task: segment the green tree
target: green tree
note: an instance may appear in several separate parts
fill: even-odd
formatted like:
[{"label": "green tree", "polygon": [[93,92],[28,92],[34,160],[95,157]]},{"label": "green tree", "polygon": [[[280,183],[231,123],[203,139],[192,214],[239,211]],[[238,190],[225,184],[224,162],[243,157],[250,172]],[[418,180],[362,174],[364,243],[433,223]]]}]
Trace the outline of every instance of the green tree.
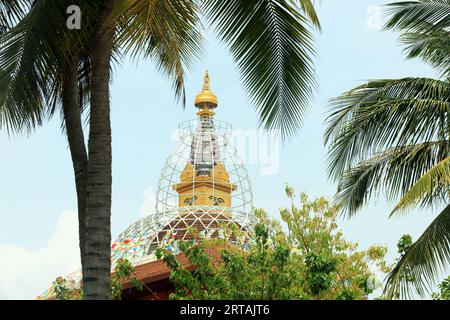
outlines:
[{"label": "green tree", "polygon": [[[450,2],[446,0],[417,0],[390,4],[387,8],[390,18],[385,28],[401,32],[400,40],[406,47],[405,52],[409,58],[419,57],[434,66],[442,75],[441,79],[415,78],[374,80],[355,88],[332,100],[325,141],[329,148],[329,173],[338,183],[336,202],[343,207],[345,213],[352,216],[375,195],[383,191],[390,200],[401,198],[390,215],[405,213],[408,209],[419,206],[426,208],[443,207],[441,212],[420,237],[402,257],[389,276],[387,290],[390,296],[398,292],[402,296],[410,296],[412,286],[422,295],[437,277],[439,269],[450,261],[450,156],[450,106],[449,51]],[[416,281],[406,281],[402,274],[407,271]]]},{"label": "green tree", "polygon": [[[346,241],[336,223],[338,207],[332,206],[323,198],[310,201],[305,194],[301,194],[301,207],[296,207],[293,200],[290,209],[283,209],[280,214],[283,222],[271,219],[263,210],[255,210],[260,222],[252,232],[239,232],[235,227],[230,234],[236,238],[233,245],[225,239],[207,240],[180,243],[180,249],[196,268],[192,272],[183,267],[173,254],[162,249],[158,251],[159,258],[163,258],[171,269],[170,279],[174,284],[176,291],[170,298],[175,299],[298,299],[367,299],[377,286],[377,282],[372,270],[375,266],[383,272],[388,271],[384,259],[386,248],[372,245],[368,250],[358,251],[357,244]],[[294,190],[289,187],[286,192],[290,198],[294,199]]]},{"label": "green tree", "polygon": [[[393,270],[398,263],[403,257],[409,251],[413,244],[413,240],[410,234],[405,234],[398,240],[397,245],[398,252],[399,256],[395,261],[393,265],[390,270]],[[406,268],[399,273],[399,277],[405,282],[414,282],[414,277],[410,275],[410,270]],[[384,296],[379,298],[387,300],[394,299],[400,299],[401,297],[400,292],[391,291],[393,292],[389,292],[389,296]]]}]

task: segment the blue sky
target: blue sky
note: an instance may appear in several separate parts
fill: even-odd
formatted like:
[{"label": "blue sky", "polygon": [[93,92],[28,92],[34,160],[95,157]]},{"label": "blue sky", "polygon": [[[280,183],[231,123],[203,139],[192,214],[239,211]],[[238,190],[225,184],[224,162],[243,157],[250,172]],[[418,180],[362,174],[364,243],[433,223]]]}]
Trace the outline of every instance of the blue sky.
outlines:
[{"label": "blue sky", "polygon": [[[155,191],[160,170],[174,145],[171,136],[178,123],[195,117],[194,98],[201,87],[204,70],[209,68],[213,89],[220,101],[217,118],[231,122],[234,128],[257,129],[258,119],[239,80],[239,75],[227,50],[209,33],[204,57],[187,76],[187,103],[186,110],[176,103],[167,80],[156,72],[151,61],[142,61],[138,64],[127,61],[115,69],[112,91],[113,154],[113,198],[112,219],[113,237],[135,220],[151,205],[152,201],[145,193],[152,187]],[[326,150],[323,144],[324,119],[328,100],[368,79],[413,76],[437,77],[433,70],[420,61],[405,61],[395,34],[377,29],[377,6],[388,1],[364,0],[323,0],[317,8],[324,32],[317,35],[317,53],[316,68],[320,85],[300,132],[281,148],[280,155],[280,171],[274,175],[261,175],[261,165],[253,164],[248,166],[253,185],[256,206],[264,208],[276,216],[279,208],[287,205],[284,190],[285,182],[290,183],[298,192],[303,191],[312,196],[333,196],[336,187],[327,177],[325,167]],[[28,271],[23,253],[37,257],[54,242],[55,234],[64,235],[55,231],[62,225],[72,229],[66,233],[72,235],[75,219],[61,220],[65,213],[77,208],[71,163],[67,143],[60,127],[61,121],[58,116],[29,136],[10,137],[4,132],[0,132],[0,252],[6,248],[12,269]],[[405,232],[417,237],[435,216],[435,212],[416,212],[404,218],[387,219],[392,206],[381,194],[354,219],[340,221],[347,239],[360,242],[362,249],[375,243],[389,246],[389,260],[396,256],[396,242]],[[67,250],[68,257],[48,272],[38,262],[45,258],[36,258],[37,275],[22,275],[12,272],[9,281],[0,278],[0,297],[27,297],[27,291],[37,290],[35,285],[26,282],[42,273],[43,280],[53,279],[76,262],[76,249],[67,245],[53,250]],[[11,286],[21,287],[23,291],[11,292]],[[76,241],[67,241],[74,246]]]}]

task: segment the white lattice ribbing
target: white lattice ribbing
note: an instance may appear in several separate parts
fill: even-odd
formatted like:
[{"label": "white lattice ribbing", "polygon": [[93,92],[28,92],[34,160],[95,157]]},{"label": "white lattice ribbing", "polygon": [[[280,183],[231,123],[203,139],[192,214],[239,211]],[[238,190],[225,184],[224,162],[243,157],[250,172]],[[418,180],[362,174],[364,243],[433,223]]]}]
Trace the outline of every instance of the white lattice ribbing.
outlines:
[{"label": "white lattice ribbing", "polygon": [[[116,243],[141,243],[139,250],[135,250],[137,256],[152,254],[156,248],[170,245],[172,237],[178,241],[191,239],[188,229],[193,227],[204,232],[204,236],[220,236],[221,229],[232,224],[237,225],[242,229],[248,230],[253,228],[256,220],[252,213],[253,207],[253,197],[248,173],[245,166],[231,142],[231,124],[211,119],[198,119],[181,123],[178,131],[180,140],[167,160],[161,172],[157,190],[156,214],[150,215],[136,222],[119,235]],[[188,162],[202,174],[214,175],[214,165],[218,163],[223,164],[229,176],[229,183],[235,186],[235,190],[231,194],[231,207],[222,207],[217,203],[213,203],[209,206],[195,206],[195,199],[201,196],[201,192],[195,186],[195,178],[192,187],[192,203],[179,207],[179,195],[174,187],[180,182],[180,176]],[[212,193],[208,189],[208,195],[213,201],[215,192],[213,184]]]}]

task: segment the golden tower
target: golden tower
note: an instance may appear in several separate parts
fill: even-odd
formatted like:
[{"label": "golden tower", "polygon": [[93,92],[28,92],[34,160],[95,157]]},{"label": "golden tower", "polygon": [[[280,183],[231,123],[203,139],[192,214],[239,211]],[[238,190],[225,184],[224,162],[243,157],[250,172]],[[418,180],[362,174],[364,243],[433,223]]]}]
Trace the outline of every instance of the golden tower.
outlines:
[{"label": "golden tower", "polygon": [[245,165],[230,138],[231,125],[216,118],[214,111],[218,106],[218,100],[211,88],[210,77],[206,71],[202,90],[196,97],[194,105],[197,109],[197,119],[180,122],[178,127],[179,141],[167,159],[160,173],[156,195],[155,212],[133,223],[117,237],[113,253],[114,260],[124,257],[146,257],[154,255],[157,249],[162,248],[178,254],[180,241],[195,241],[205,238],[221,238],[233,242],[237,242],[237,234],[229,233],[229,229],[252,230],[258,221],[253,214],[253,197],[250,178]]},{"label": "golden tower", "polygon": [[197,113],[198,119],[197,128],[192,139],[190,159],[180,176],[180,183],[173,185],[178,194],[178,207],[197,206],[216,206],[224,208],[231,207],[231,193],[236,190],[236,186],[230,183],[229,175],[221,159],[218,137],[214,124],[214,109],[218,107],[218,100],[212,91],[210,85],[210,78],[207,70],[204,77],[204,82],[202,91],[196,96],[195,105],[199,110]]}]

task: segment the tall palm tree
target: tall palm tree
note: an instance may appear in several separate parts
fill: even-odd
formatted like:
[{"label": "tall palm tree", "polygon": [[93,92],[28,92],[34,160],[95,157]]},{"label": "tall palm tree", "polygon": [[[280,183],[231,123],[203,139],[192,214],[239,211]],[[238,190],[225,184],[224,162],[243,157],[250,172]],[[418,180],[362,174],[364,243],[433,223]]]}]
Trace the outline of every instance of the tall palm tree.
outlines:
[{"label": "tall palm tree", "polygon": [[[71,153],[74,170],[77,193],[80,247],[83,275],[89,274],[85,271],[89,266],[86,257],[88,253],[85,246],[86,230],[86,197],[88,156],[85,144],[82,122],[82,113],[86,106],[86,102],[90,95],[92,73],[90,52],[92,37],[90,24],[96,21],[99,7],[91,1],[79,1],[75,3],[83,7],[83,32],[74,33],[65,27],[66,7],[75,4],[73,0],[67,1],[29,0],[27,8],[23,7],[28,13],[22,15],[16,24],[9,20],[8,28],[14,25],[2,38],[0,50],[0,128],[4,127],[11,132],[29,131],[42,124],[43,120],[52,117],[60,105]],[[147,49],[166,73],[174,76],[179,84],[174,87],[182,93],[182,68],[179,64],[180,57],[177,53],[165,51],[166,45],[161,43],[160,34],[152,35],[151,29],[148,34],[153,41],[147,45]],[[118,51],[115,45],[112,59],[117,60]],[[54,19],[49,20],[49,12]],[[169,67],[177,65],[176,70]],[[178,43],[172,38],[173,45]],[[12,7],[7,7],[9,13]],[[125,28],[121,23],[120,28]]]},{"label": "tall palm tree", "polygon": [[409,58],[419,57],[436,68],[442,75],[440,79],[418,78],[388,79],[374,80],[355,88],[332,100],[325,141],[329,148],[329,173],[338,183],[336,202],[343,206],[344,213],[352,216],[375,195],[384,192],[390,200],[401,198],[390,215],[404,213],[414,207],[439,208],[440,212],[436,218],[402,258],[388,277],[386,289],[390,297],[409,297],[413,287],[420,295],[424,294],[450,260],[450,72],[449,50],[450,46],[450,0],[418,0],[390,4],[387,8],[390,15],[386,28],[401,31],[400,40],[406,47],[405,51]]},{"label": "tall palm tree", "polygon": [[[84,296],[89,299],[103,299],[109,297],[111,190],[111,134],[109,89],[111,54],[117,27],[125,26],[125,33],[118,36],[128,48],[149,54],[147,43],[152,43],[151,31],[161,34],[164,53],[178,53],[183,56],[195,50],[201,40],[199,29],[200,11],[206,22],[212,25],[218,36],[228,47],[241,73],[244,85],[250,95],[263,124],[270,129],[279,129],[284,137],[298,129],[313,92],[314,82],[313,58],[314,54],[311,23],[318,27],[318,21],[311,0],[254,0],[175,0],[161,1],[145,0],[130,2],[126,1],[102,0],[100,13],[93,38],[90,123],[86,210],[86,232],[87,266],[84,285]],[[181,36],[177,32],[180,25],[192,26],[191,33],[196,36],[178,46],[171,41]],[[178,28],[166,29],[161,20],[169,21]]]}]

